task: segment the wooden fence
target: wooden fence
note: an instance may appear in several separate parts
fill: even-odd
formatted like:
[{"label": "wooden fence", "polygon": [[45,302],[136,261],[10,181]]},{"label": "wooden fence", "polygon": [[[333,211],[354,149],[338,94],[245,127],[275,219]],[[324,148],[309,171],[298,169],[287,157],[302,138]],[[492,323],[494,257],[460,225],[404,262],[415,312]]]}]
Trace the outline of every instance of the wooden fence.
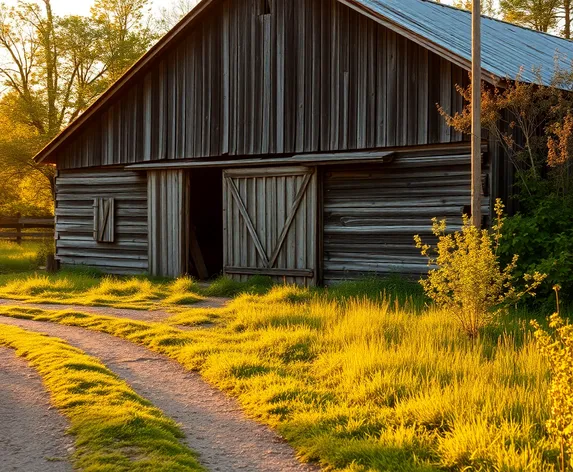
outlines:
[{"label": "wooden fence", "polygon": [[13,240],[19,244],[24,240],[33,240],[49,238],[53,238],[54,234],[54,218],[24,218],[17,216],[15,217],[0,217],[0,240],[5,239]]}]

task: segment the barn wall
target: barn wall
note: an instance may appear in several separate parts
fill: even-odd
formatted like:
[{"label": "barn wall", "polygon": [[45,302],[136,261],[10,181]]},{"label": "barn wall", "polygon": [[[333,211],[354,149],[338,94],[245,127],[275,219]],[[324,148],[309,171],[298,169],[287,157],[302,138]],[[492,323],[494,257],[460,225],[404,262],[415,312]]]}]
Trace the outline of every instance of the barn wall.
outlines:
[{"label": "barn wall", "polygon": [[190,217],[189,174],[184,171],[153,171],[148,173],[149,223],[149,269],[151,276],[176,277],[188,272],[189,256],[189,231]]},{"label": "barn wall", "polygon": [[449,111],[461,111],[462,101],[454,86],[468,83],[467,72],[334,0],[270,0],[271,14],[265,14],[262,0],[221,0],[205,11],[183,40],[141,74],[123,93],[100,112],[58,152],[58,168],[69,168],[123,164],[145,161],[230,155],[279,154],[459,142],[463,137],[447,126],[436,110],[436,102]]},{"label": "barn wall", "polygon": [[[413,237],[418,233],[427,242],[435,242],[431,232],[431,218],[447,219],[449,229],[456,229],[461,226],[463,213],[470,214],[471,196],[470,192],[471,172],[469,149],[454,149],[412,154],[398,154],[392,163],[375,166],[367,166],[348,168],[328,168],[323,175],[324,221],[324,248],[323,277],[326,284],[373,273],[385,275],[391,273],[418,275],[427,271],[427,261],[415,247]],[[485,196],[489,197],[489,164],[486,156],[483,179]],[[485,218],[489,217],[489,199],[485,198],[483,210]]]},{"label": "barn wall", "polygon": [[[56,201],[56,249],[58,258],[64,266],[83,265],[92,266],[109,273],[144,273],[148,268],[147,207],[147,185],[146,174],[126,171],[122,169],[94,169],[87,171],[59,171],[56,181],[57,188]],[[97,243],[94,236],[94,201],[99,198],[113,198],[115,203],[114,216],[113,243]]]}]

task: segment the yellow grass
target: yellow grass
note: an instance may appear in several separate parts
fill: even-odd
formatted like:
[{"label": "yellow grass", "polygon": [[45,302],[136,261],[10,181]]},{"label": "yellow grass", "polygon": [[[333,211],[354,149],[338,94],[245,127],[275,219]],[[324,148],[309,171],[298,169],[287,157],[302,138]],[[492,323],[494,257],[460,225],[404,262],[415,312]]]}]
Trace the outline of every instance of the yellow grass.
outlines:
[{"label": "yellow grass", "polygon": [[[168,324],[136,322],[69,312],[47,312],[5,307],[0,314],[56,322],[107,332],[146,346],[171,357],[188,368],[199,371],[207,380],[237,397],[248,413],[278,429],[305,459],[316,460],[334,470],[359,471],[554,471],[558,451],[543,427],[549,413],[546,395],[549,381],[547,364],[538,350],[526,322],[508,318],[473,341],[459,331],[451,316],[432,308],[415,309],[409,304],[392,303],[388,298],[339,298],[292,287],[276,287],[265,295],[242,295],[223,309],[187,309],[175,315]],[[195,331],[181,331],[176,324],[194,325]]]},{"label": "yellow grass", "polygon": [[120,308],[150,310],[148,309],[174,308],[195,303],[203,299],[195,283],[190,278],[182,278],[175,281],[152,281],[143,277],[131,277],[125,278],[109,276],[97,277],[88,273],[70,271],[52,275],[47,275],[39,273],[27,274],[21,277],[10,277],[0,281],[0,298],[5,298],[33,303],[48,303],[90,306],[106,306]]}]

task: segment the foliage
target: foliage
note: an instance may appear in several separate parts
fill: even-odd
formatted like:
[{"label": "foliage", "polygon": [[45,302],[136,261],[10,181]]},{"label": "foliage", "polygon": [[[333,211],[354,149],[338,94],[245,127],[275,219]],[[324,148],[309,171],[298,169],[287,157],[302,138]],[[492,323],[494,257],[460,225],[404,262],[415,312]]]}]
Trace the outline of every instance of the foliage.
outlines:
[{"label": "foliage", "polygon": [[[571,16],[572,12],[571,8],[571,0],[482,0],[481,4],[482,14],[492,17],[500,18],[508,22],[517,24],[543,32],[548,32],[561,35],[567,39],[571,39]],[[472,0],[453,0],[453,6],[471,11],[472,4]],[[439,4],[442,1],[437,0]]]},{"label": "foliage", "polygon": [[[54,166],[38,165],[31,159],[38,150],[60,132],[62,128],[79,116],[96,98],[145,52],[155,38],[154,33],[146,26],[145,18],[148,0],[95,0],[90,17],[72,16],[59,17],[53,13],[50,0],[39,2],[20,1],[14,8],[0,3],[0,67],[0,82],[4,87],[4,92],[0,98],[0,178],[8,172],[13,175],[12,186],[17,186],[18,180],[27,177],[32,179],[43,192],[41,198],[46,199],[46,189],[54,190]],[[0,198],[5,193],[13,196],[19,194],[14,189],[10,192],[0,186]]]},{"label": "foliage", "polygon": [[181,443],[182,432],[175,422],[140,396],[98,360],[69,345],[61,340],[11,326],[2,325],[0,331],[0,346],[13,348],[19,356],[25,357],[40,374],[50,394],[52,403],[68,418],[71,424],[70,432],[75,436],[74,466],[78,470],[126,472],[149,471],[202,471],[194,453]]},{"label": "foliage", "polygon": [[[483,0],[480,5],[482,14],[488,16],[493,17],[497,16],[496,3],[492,0]],[[472,0],[454,0],[453,5],[454,7],[468,10],[472,10]]]},{"label": "foliage", "polygon": [[[41,140],[38,134],[31,125],[15,121],[11,113],[12,100],[10,96],[0,97],[0,216],[14,216],[18,213],[27,216],[49,216],[53,214],[52,192],[49,180],[45,178],[45,174],[30,161],[30,157],[41,144]],[[47,168],[48,173],[52,172]]]},{"label": "foliage", "polygon": [[507,260],[515,253],[520,255],[517,265],[516,275],[517,281],[526,273],[539,272],[547,274],[547,279],[538,290],[539,300],[551,302],[551,287],[557,283],[563,286],[564,302],[573,302],[573,286],[573,195],[565,199],[550,196],[540,200],[538,204],[527,213],[520,213],[506,220],[503,232],[504,236],[500,243],[499,253],[502,260]]},{"label": "foliage", "polygon": [[[524,274],[538,272],[548,275],[546,282],[540,287],[541,299],[547,299],[551,293],[551,287],[557,283],[563,286],[565,294],[573,293],[573,264],[570,259],[573,249],[573,135],[573,95],[569,92],[573,87],[573,72],[556,69],[552,87],[544,87],[540,83],[529,84],[521,82],[519,76],[504,89],[486,87],[482,89],[483,124],[494,140],[499,143],[515,168],[517,179],[515,189],[507,189],[519,205],[519,212],[506,220],[499,251],[501,262],[511,264],[514,254],[520,254],[516,269],[516,283],[520,290],[525,290],[525,285],[520,282]],[[460,113],[450,117],[442,110],[447,122],[459,131],[470,133],[471,109],[469,105]],[[471,94],[470,88],[458,90],[467,101]]]},{"label": "foliage", "polygon": [[[551,400],[551,408],[552,418],[546,423],[549,432],[557,437],[561,447],[561,471],[565,472],[567,468],[566,462],[566,450],[569,457],[569,467],[573,469],[573,325],[566,323],[558,312],[550,317],[550,333],[542,329],[537,322],[532,322],[536,330],[535,335],[542,353],[549,359],[552,377],[549,393]],[[555,291],[559,294],[560,287],[555,285]]]},{"label": "foliage", "polygon": [[464,215],[462,229],[448,234],[445,220],[433,219],[433,233],[438,239],[436,247],[424,244],[419,236],[415,237],[416,245],[429,260],[429,267],[435,267],[429,271],[427,278],[420,281],[427,295],[446,311],[457,319],[464,331],[471,337],[476,337],[483,328],[488,325],[499,312],[500,308],[510,303],[514,303],[527,294],[534,294],[534,290],[541,284],[545,276],[537,272],[532,275],[524,274],[525,288],[520,292],[513,287],[514,272],[517,264],[518,256],[514,255],[512,261],[502,270],[497,252],[502,237],[501,232],[503,225],[503,205],[499,199],[496,205],[497,222],[493,234],[488,230],[480,230],[471,224],[468,217]]},{"label": "foliage", "polygon": [[556,28],[560,19],[561,8],[564,6],[563,0],[500,0],[500,5],[501,9],[504,13],[504,19],[510,22],[520,24],[539,31],[546,32],[550,31]]},{"label": "foliage", "polygon": [[[482,125],[494,140],[501,145],[504,152],[513,165],[517,174],[520,188],[525,196],[535,198],[535,191],[547,162],[548,144],[547,127],[559,121],[560,110],[572,105],[571,98],[559,89],[521,82],[519,74],[515,81],[508,83],[506,89],[482,86]],[[464,134],[471,134],[471,86],[464,88],[458,85],[457,89],[468,105],[451,117],[442,107],[438,109],[448,124]]]},{"label": "foliage", "polygon": [[[526,325],[511,317],[501,317],[499,325],[472,341],[459,330],[455,319],[434,306],[420,312],[375,295],[375,300],[345,298],[338,300],[329,293],[288,286],[277,286],[264,295],[244,294],[220,309],[189,309],[174,316],[171,323],[194,325],[194,330],[182,330],[168,324],[139,322],[72,311],[43,311],[12,307],[0,307],[0,314],[78,326],[119,336],[171,357],[189,369],[197,370],[211,383],[237,397],[248,414],[276,428],[307,460],[317,459],[326,469],[356,472],[374,471],[497,470],[554,471],[559,452],[541,425],[549,418],[549,406],[544,400],[549,385],[548,368]],[[370,290],[357,285],[353,289],[364,293]],[[210,316],[210,324],[205,328],[205,317]]]}]

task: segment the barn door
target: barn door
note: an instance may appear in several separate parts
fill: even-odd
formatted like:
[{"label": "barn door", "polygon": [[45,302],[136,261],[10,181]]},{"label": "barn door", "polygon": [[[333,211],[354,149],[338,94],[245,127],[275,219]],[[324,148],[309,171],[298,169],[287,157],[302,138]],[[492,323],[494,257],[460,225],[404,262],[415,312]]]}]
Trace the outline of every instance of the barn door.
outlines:
[{"label": "barn door", "polygon": [[257,275],[271,276],[274,280],[307,285],[316,284],[316,258],[317,196],[316,173],[314,169],[302,167],[226,170],[224,174],[224,252],[225,274],[239,280],[244,280],[250,276]]}]

